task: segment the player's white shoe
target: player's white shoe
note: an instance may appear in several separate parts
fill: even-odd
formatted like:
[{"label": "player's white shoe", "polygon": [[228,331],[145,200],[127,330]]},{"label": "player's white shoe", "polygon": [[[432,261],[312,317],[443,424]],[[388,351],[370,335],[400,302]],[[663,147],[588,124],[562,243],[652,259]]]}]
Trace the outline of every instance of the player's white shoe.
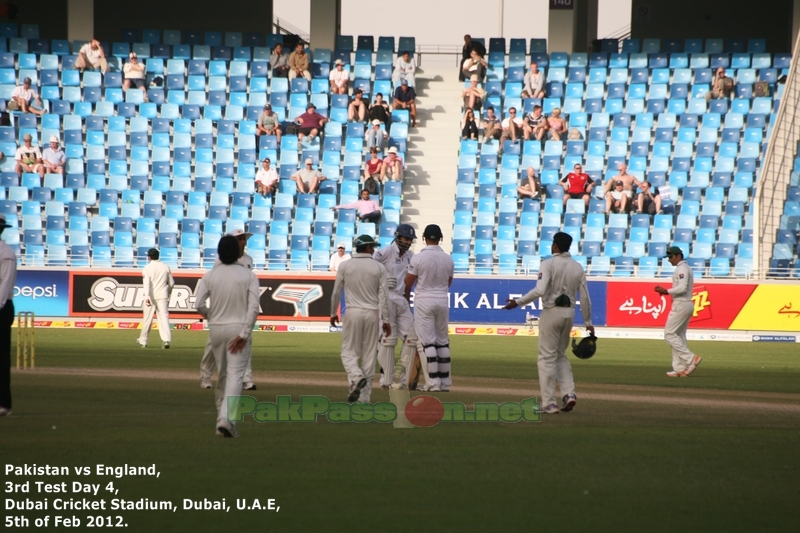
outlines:
[{"label": "player's white shoe", "polygon": [[701,357],[697,355],[696,354],[693,358],[692,362],[689,366],[685,372],[686,376],[690,375],[702,361]]},{"label": "player's white shoe", "polygon": [[12,412],[11,408],[0,407],[0,416],[8,416],[12,414]]},{"label": "player's white shoe", "polygon": [[140,343],[137,339],[136,344],[141,348],[147,348],[147,346],[148,345]]},{"label": "player's white shoe", "polygon": [[210,380],[201,380],[201,382],[200,387],[203,389],[210,389],[212,388],[212,384]]},{"label": "player's white shoe", "polygon": [[688,375],[686,371],[670,371],[666,373],[666,376],[671,378],[684,377],[688,377]]},{"label": "player's white shoe", "polygon": [[217,424],[216,435],[220,435],[227,438],[236,438],[240,436],[238,432],[235,428],[230,422],[224,421],[219,421]]},{"label": "player's white shoe", "polygon": [[557,404],[554,403],[540,409],[539,412],[541,414],[557,414],[561,411],[560,410]]},{"label": "player's white shoe", "polygon": [[248,382],[244,384],[243,389],[246,390],[257,390],[257,387],[255,383],[251,382]]},{"label": "player's white shoe", "polygon": [[388,387],[392,390],[406,390],[407,388],[407,386],[405,384],[401,383],[395,383]]},{"label": "player's white shoe", "polygon": [[169,349],[170,347],[170,343],[168,342],[164,342],[162,347],[164,348],[162,349]]},{"label": "player's white shoe", "polygon": [[562,399],[563,403],[562,412],[568,412],[572,411],[576,404],[576,395],[572,394],[566,394]]},{"label": "player's white shoe", "polygon": [[348,402],[354,402],[358,401],[361,391],[368,383],[366,378],[362,377],[357,381],[351,384],[350,391],[348,398]]}]

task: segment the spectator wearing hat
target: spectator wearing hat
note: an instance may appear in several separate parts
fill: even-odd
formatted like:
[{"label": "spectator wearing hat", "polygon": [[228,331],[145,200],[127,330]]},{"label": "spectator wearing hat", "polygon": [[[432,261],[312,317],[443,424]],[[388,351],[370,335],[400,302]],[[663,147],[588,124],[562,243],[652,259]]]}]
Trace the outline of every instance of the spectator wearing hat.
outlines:
[{"label": "spectator wearing hat", "polygon": [[371,122],[372,127],[365,133],[366,145],[367,149],[375,148],[380,151],[383,151],[385,144],[388,139],[388,135],[386,131],[381,129],[381,122],[376,119]]},{"label": "spectator wearing hat", "polygon": [[[16,277],[16,256],[13,248],[5,242],[0,240],[0,416],[7,416],[11,414],[12,404],[10,385],[11,345],[11,327],[14,321],[15,315],[13,300]],[[13,228],[6,221],[5,215],[0,214],[0,235],[6,228]]]},{"label": "spectator wearing hat", "polygon": [[[32,113],[40,116],[46,112],[41,108],[42,102],[40,95],[31,86],[31,78],[27,77],[23,80],[23,85],[16,86],[11,95],[11,99],[7,108],[12,111],[20,111],[24,113]],[[33,107],[34,101],[40,107]]]},{"label": "spectator wearing hat", "polygon": [[388,126],[391,118],[391,111],[387,102],[383,100],[383,93],[376,93],[375,100],[369,108],[368,117],[370,121],[377,120]]},{"label": "spectator wearing hat", "polygon": [[337,272],[340,264],[350,259],[351,259],[351,255],[345,251],[345,243],[339,243],[336,251],[331,256],[329,266],[329,271],[333,272]]},{"label": "spectator wearing hat", "polygon": [[298,117],[295,121],[298,125],[298,144],[301,150],[304,136],[308,136],[308,142],[311,143],[317,135],[319,135],[328,119],[316,112],[316,106],[312,103],[307,106],[306,112]]},{"label": "spectator wearing hat", "polygon": [[279,118],[273,113],[271,104],[267,103],[257,119],[257,134],[260,135],[276,136],[277,142],[280,145],[281,137],[281,132]]},{"label": "spectator wearing hat", "polygon": [[[628,212],[632,209],[634,200],[634,191],[636,187],[641,187],[642,183],[634,176],[628,173],[628,167],[626,163],[620,163],[618,166],[618,175],[614,176],[604,187],[604,196],[606,200],[606,212]],[[622,195],[620,196],[617,182],[622,182]]]},{"label": "spectator wearing hat", "polygon": [[262,168],[259,169],[255,177],[255,184],[256,192],[264,196],[275,193],[279,182],[279,177],[275,169],[270,167],[271,163],[270,158],[265,157],[262,162]]},{"label": "spectator wearing hat", "polygon": [[148,101],[146,82],[145,66],[138,61],[138,55],[134,52],[129,53],[129,61],[124,65],[123,70],[124,81],[123,82],[123,91],[127,91],[132,86],[133,86],[143,91],[144,97],[144,102]]},{"label": "spectator wearing hat", "polygon": [[353,98],[348,105],[348,121],[355,121],[357,116],[358,121],[361,122],[365,120],[367,109],[366,103],[363,99],[363,93],[362,89],[358,88],[354,90]]},{"label": "spectator wearing hat", "polygon": [[302,194],[309,193],[316,193],[319,188],[319,184],[327,179],[321,172],[313,168],[313,161],[310,157],[305,160],[305,168],[299,170],[289,178],[297,183],[296,184],[298,192]]},{"label": "spectator wearing hat", "polygon": [[38,146],[32,145],[32,137],[30,133],[23,136],[23,145],[17,149],[15,158],[17,162],[15,170],[20,178],[23,172],[33,172],[38,173],[43,177],[42,156]]},{"label": "spectator wearing hat", "polygon": [[90,42],[85,44],[79,49],[78,56],[73,67],[81,71],[86,70],[99,70],[103,73],[108,72],[108,64],[103,47],[97,39],[92,39]]},{"label": "spectator wearing hat", "polygon": [[479,79],[477,75],[473,74],[470,78],[470,87],[465,88],[462,92],[462,97],[464,104],[464,108],[467,109],[480,110],[487,95],[487,91],[478,85]]},{"label": "spectator wearing hat", "polygon": [[331,208],[332,210],[347,209],[356,209],[359,220],[363,222],[380,223],[381,217],[381,211],[378,203],[370,198],[370,192],[366,189],[362,189],[360,193],[360,199],[355,202],[335,206]]},{"label": "spectator wearing hat", "polygon": [[392,81],[396,84],[404,80],[408,82],[411,87],[415,87],[415,78],[416,64],[415,59],[410,57],[410,52],[405,49],[395,61],[392,77]]},{"label": "spectator wearing hat", "polygon": [[40,176],[46,173],[63,175],[66,159],[64,151],[60,148],[59,139],[54,135],[49,138],[49,147],[45,148],[42,154],[42,167],[40,170]]},{"label": "spectator wearing hat", "polygon": [[289,59],[289,55],[285,53],[282,43],[277,43],[274,47],[270,56],[269,63],[272,69],[273,77],[278,77],[287,78],[290,69],[288,63]]},{"label": "spectator wearing hat", "polygon": [[298,42],[294,51],[290,55],[288,61],[289,70],[288,77],[290,81],[296,77],[303,77],[309,81],[311,81],[311,75],[308,69],[309,67],[309,56],[305,52],[304,46],[302,42]]},{"label": "spectator wearing hat", "polygon": [[402,159],[397,156],[397,147],[391,147],[388,151],[388,156],[383,161],[381,169],[381,181],[384,182],[387,178],[396,181],[402,181],[404,177],[404,164]]},{"label": "spectator wearing hat", "polygon": [[331,90],[331,94],[347,94],[348,90],[349,76],[349,72],[344,69],[344,62],[340,59],[335,60],[335,68],[329,73],[329,78]]},{"label": "spectator wearing hat", "polygon": [[409,82],[406,80],[402,80],[400,86],[395,90],[393,106],[393,109],[405,109],[409,110],[410,115],[412,122],[412,127],[416,127],[416,106],[415,102],[416,94],[414,88],[409,86]]},{"label": "spectator wearing hat", "polygon": [[613,213],[629,213],[632,203],[625,193],[623,181],[618,180],[614,182],[614,188],[608,193],[607,202],[609,204],[608,212]]}]

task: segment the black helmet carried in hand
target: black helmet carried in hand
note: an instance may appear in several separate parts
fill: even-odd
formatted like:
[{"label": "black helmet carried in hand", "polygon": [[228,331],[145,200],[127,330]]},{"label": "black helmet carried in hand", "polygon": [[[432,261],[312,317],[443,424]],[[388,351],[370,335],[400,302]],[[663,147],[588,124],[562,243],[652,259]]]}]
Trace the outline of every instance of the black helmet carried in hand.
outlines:
[{"label": "black helmet carried in hand", "polygon": [[573,338],[572,343],[572,351],[574,355],[580,359],[589,359],[596,353],[596,343],[597,337],[593,335],[589,335],[588,337],[583,338],[580,342],[576,342],[576,339]]}]

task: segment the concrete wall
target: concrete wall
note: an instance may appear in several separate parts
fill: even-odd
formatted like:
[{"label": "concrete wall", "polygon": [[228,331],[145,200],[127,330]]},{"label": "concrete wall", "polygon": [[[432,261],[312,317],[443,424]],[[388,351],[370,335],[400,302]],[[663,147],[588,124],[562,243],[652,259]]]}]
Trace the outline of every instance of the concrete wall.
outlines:
[{"label": "concrete wall", "polygon": [[793,44],[792,32],[793,14],[795,0],[771,0],[761,3],[724,1],[720,0],[633,0],[631,33],[634,38],[709,38],[713,37],[726,39],[736,37],[766,39],[768,52],[790,52]]}]

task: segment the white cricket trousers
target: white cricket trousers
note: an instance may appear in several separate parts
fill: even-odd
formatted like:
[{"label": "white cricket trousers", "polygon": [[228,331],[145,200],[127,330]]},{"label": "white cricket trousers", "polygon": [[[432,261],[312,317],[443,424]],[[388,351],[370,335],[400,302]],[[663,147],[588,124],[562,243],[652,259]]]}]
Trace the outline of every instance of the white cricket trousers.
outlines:
[{"label": "white cricket trousers", "polygon": [[379,311],[350,307],[346,307],[342,323],[342,336],[341,357],[344,368],[348,376],[348,383],[352,384],[358,381],[363,377],[367,379],[367,385],[361,390],[359,402],[370,402],[371,393],[375,371],[375,363],[379,340]]},{"label": "white cricket trousers", "polygon": [[571,365],[565,353],[570,341],[570,333],[573,325],[575,309],[571,308],[554,307],[542,310],[539,322],[539,341],[538,368],[542,408],[554,404],[558,405],[556,393],[556,381],[560,390],[561,395],[575,394],[575,389]]},{"label": "white cricket trousers", "polygon": [[380,335],[380,346],[378,354],[378,361],[385,373],[380,378],[381,385],[391,386],[393,382],[395,371],[395,349],[399,338],[404,351],[401,351],[401,362],[404,356],[408,361],[403,365],[407,367],[413,355],[413,348],[406,348],[405,343],[406,337],[413,329],[413,317],[408,302],[401,296],[393,294],[389,297],[388,304],[389,315],[386,321],[391,325],[392,331],[391,336]]},{"label": "white cricket trousers", "polygon": [[151,300],[152,305],[148,306],[145,304],[143,309],[144,315],[139,341],[140,344],[146,345],[153,320],[153,316],[157,311],[158,329],[162,342],[171,342],[171,335],[168,308],[168,299]]},{"label": "white cricket trousers", "polygon": [[228,421],[228,397],[237,397],[242,395],[242,386],[244,373],[251,356],[251,339],[248,340],[245,346],[239,353],[233,354],[229,353],[228,346],[238,335],[241,330],[241,325],[237,324],[229,325],[211,325],[209,333],[214,357],[218,371],[218,377],[215,395],[218,414],[217,421]]},{"label": "white cricket trousers", "polygon": [[[212,349],[211,336],[209,335],[205,348],[204,354],[200,364],[201,372],[201,381],[210,381],[216,368],[216,364]],[[252,359],[249,358],[243,379],[243,383],[252,383]]]},{"label": "white cricket trousers", "polygon": [[694,354],[688,349],[686,334],[689,322],[694,312],[694,303],[690,300],[673,300],[671,310],[666,323],[664,336],[665,340],[672,350],[672,367],[674,371],[681,372],[687,369],[693,360]]},{"label": "white cricket trousers", "polygon": [[441,299],[437,298],[429,298],[415,299],[414,306],[414,327],[419,342],[423,347],[426,361],[421,361],[422,365],[427,362],[427,367],[430,378],[428,385],[435,387],[441,385],[448,388],[452,382],[451,373],[451,362],[448,331],[449,311],[447,297]]}]

